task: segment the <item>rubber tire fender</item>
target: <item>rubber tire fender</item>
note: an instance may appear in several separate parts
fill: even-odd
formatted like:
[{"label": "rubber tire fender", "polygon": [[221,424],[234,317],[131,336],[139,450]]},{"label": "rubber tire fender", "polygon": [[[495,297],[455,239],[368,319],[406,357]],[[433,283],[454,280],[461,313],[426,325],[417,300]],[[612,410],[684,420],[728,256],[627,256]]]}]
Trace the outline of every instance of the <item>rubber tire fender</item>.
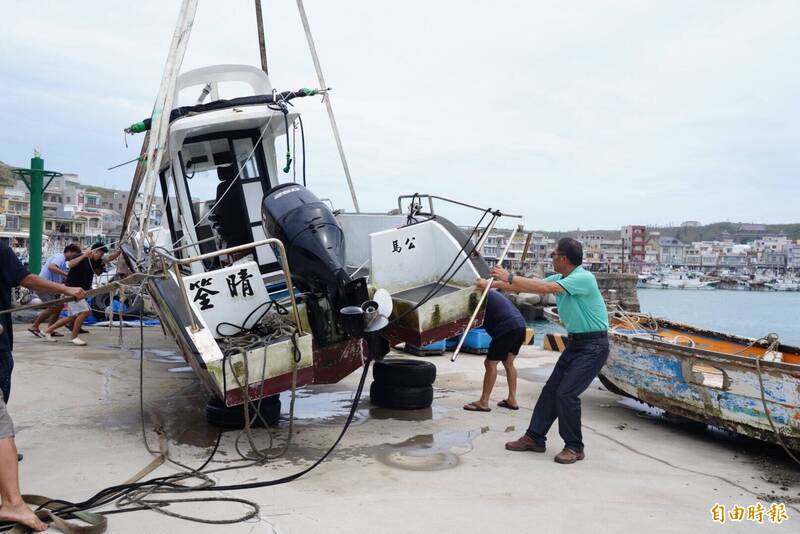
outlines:
[{"label": "rubber tire fender", "polygon": [[384,408],[403,410],[412,410],[426,408],[431,406],[433,399],[433,390],[432,386],[398,386],[385,384],[377,381],[373,381],[370,388],[370,402],[374,405]]},{"label": "rubber tire fender", "polygon": [[[240,429],[245,427],[244,406],[240,405],[232,407],[227,407],[218,397],[213,397],[207,402],[205,410],[207,422],[214,426],[225,428]],[[278,423],[281,412],[281,403],[279,395],[272,395],[261,399],[260,406],[261,418],[256,417],[251,426],[254,427],[263,427],[262,418],[266,421],[267,425],[274,426]],[[255,407],[251,405],[250,410],[251,421],[253,419]],[[251,403],[258,407],[260,401],[256,400]]]},{"label": "rubber tire fender", "polygon": [[418,387],[431,386],[435,381],[437,369],[435,365],[429,362],[419,360],[409,359],[392,358],[380,361],[376,361],[373,367],[373,379],[377,382],[386,385],[412,387]]}]

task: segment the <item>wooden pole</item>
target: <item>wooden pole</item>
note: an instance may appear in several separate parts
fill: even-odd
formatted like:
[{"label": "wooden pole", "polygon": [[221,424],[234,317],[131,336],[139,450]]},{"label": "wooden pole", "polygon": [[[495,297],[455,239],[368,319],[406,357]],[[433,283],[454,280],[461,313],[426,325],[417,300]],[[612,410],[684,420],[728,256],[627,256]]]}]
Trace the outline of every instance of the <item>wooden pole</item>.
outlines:
[{"label": "wooden pole", "polygon": [[255,4],[257,28],[258,30],[259,52],[260,52],[261,67],[264,73],[268,75],[268,66],[265,45],[265,38],[261,4],[261,0],[254,0]]},{"label": "wooden pole", "polygon": [[[484,290],[461,338],[451,358],[451,362],[455,362],[458,355],[468,333],[483,303],[487,296],[493,281],[490,277],[489,282]],[[505,257],[509,250],[518,229],[514,229],[504,250],[497,263],[501,266]]]}]

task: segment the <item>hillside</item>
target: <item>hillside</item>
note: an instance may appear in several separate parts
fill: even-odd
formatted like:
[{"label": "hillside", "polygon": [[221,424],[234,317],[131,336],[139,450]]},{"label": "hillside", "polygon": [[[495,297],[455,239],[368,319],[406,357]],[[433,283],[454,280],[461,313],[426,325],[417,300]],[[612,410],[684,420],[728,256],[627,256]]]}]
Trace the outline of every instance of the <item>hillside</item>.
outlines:
[{"label": "hillside", "polygon": [[13,186],[16,182],[16,177],[10,171],[15,168],[0,161],[0,186]]},{"label": "hillside", "polygon": [[[726,231],[730,234],[735,233],[740,223],[736,222],[719,222],[695,227],[647,227],[648,232],[660,232],[662,236],[675,237],[685,243],[700,241],[709,241],[721,239]],[[576,230],[567,232],[540,232],[547,236],[556,239],[567,236],[572,237],[589,234],[602,236],[608,238],[620,238],[620,230]],[[765,225],[771,234],[785,233],[792,240],[800,240],[800,223],[787,224]]]}]

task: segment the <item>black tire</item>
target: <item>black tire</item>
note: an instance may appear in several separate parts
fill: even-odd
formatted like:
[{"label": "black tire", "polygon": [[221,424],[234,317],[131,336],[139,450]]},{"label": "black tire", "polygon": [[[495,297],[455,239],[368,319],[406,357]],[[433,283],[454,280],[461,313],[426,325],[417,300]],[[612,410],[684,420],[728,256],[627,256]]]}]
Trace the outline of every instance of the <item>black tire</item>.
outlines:
[{"label": "black tire", "polygon": [[370,402],[374,405],[384,408],[403,410],[412,410],[426,408],[431,406],[433,399],[433,389],[431,385],[417,387],[399,386],[384,384],[373,380],[370,389]]},{"label": "black tire", "polygon": [[419,387],[430,386],[434,383],[436,376],[436,366],[430,362],[408,359],[396,359],[386,359],[382,361],[376,361],[373,367],[373,377],[375,381],[385,385],[408,387]]},{"label": "black tire", "polygon": [[[244,409],[243,405],[228,407],[217,397],[214,397],[206,403],[206,418],[208,423],[215,426],[224,428],[237,429],[244,428],[245,424]],[[260,410],[261,417],[256,417],[250,426],[255,427],[264,427],[262,419],[270,426],[274,426],[278,423],[281,412],[281,402],[278,394],[261,399]],[[259,401],[254,401],[250,408],[250,414],[251,420],[255,417],[254,410],[259,405]]]}]

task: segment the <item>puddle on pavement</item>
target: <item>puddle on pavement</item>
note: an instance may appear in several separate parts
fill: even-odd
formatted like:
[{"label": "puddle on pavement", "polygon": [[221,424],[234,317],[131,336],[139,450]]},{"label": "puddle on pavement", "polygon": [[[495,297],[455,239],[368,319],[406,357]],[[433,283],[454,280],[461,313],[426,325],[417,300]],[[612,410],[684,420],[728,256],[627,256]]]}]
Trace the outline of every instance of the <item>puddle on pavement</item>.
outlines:
[{"label": "puddle on pavement", "polygon": [[400,469],[414,471],[435,471],[453,468],[460,463],[460,456],[468,453],[473,450],[472,442],[479,436],[488,432],[500,431],[505,432],[513,432],[515,427],[511,426],[500,429],[489,427],[483,427],[471,430],[444,430],[430,434],[420,434],[398,443],[387,443],[378,448],[377,459],[382,463],[388,466]]},{"label": "puddle on pavement", "polygon": [[[353,391],[347,390],[321,390],[314,388],[301,388],[297,390],[294,412],[295,423],[306,424],[317,424],[326,425],[343,423],[349,414],[352,404]],[[280,394],[282,418],[288,419],[291,399],[291,393],[287,391]],[[367,417],[366,411],[362,408],[355,413],[352,424],[359,424],[364,422]],[[360,407],[368,403],[368,395],[362,395]]]},{"label": "puddle on pavement", "polygon": [[444,417],[448,410],[444,408],[436,406],[415,410],[397,410],[375,407],[371,407],[368,412],[371,419],[381,420],[385,420],[389,419],[401,421],[420,421],[437,420]]},{"label": "puddle on pavement", "polygon": [[[164,428],[170,441],[182,444],[206,448],[214,445],[219,430],[206,422],[205,407],[208,396],[203,386],[197,381],[192,381],[185,386],[175,389],[170,397],[155,399],[152,391],[145,393],[145,423],[152,444],[156,443],[155,438],[150,431],[158,427]],[[117,410],[95,418],[96,423],[105,428],[140,433],[140,413],[137,400],[135,406],[130,404],[123,410]]]}]

